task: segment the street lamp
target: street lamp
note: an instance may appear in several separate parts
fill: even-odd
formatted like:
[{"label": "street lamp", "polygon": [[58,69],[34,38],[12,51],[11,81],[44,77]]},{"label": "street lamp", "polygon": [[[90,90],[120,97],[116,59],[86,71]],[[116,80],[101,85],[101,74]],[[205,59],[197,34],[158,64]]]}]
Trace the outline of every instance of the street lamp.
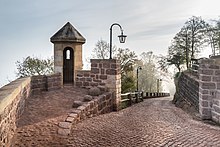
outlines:
[{"label": "street lamp", "polygon": [[163,80],[161,79],[157,79],[157,93],[159,93],[159,89],[160,83],[159,82]]},{"label": "street lamp", "polygon": [[142,68],[143,67],[139,66],[137,68],[137,93],[138,91],[138,76],[139,70],[142,70]]},{"label": "street lamp", "polygon": [[115,25],[119,26],[121,31],[121,35],[118,36],[119,38],[120,43],[125,43],[125,40],[127,36],[123,34],[123,30],[121,26],[119,25],[121,24],[115,23],[111,25],[110,30],[110,59],[112,59],[112,29],[114,25]]}]

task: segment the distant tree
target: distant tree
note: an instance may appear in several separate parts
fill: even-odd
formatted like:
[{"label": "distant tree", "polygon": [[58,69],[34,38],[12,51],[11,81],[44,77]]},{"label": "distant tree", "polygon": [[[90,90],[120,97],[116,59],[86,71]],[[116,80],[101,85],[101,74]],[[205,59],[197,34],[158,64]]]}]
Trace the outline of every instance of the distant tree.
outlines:
[{"label": "distant tree", "polygon": [[[137,66],[141,66],[142,68],[143,69],[139,71],[139,78],[138,76],[139,82],[138,81],[140,89],[146,92],[156,92],[157,90],[157,79],[161,78],[161,74],[160,73],[159,68],[156,67],[158,66],[157,63],[158,57],[155,55],[154,55],[152,51],[148,51],[150,52],[144,52],[139,56],[141,57],[140,60],[139,64]],[[136,68],[135,70],[137,70],[137,67]]]},{"label": "distant tree", "polygon": [[25,58],[24,57],[23,61],[18,61],[16,62],[17,70],[17,77],[24,77],[36,75],[44,75],[53,73],[53,65],[54,63],[52,58],[44,59],[40,59],[36,57],[31,57],[29,56]]},{"label": "distant tree", "polygon": [[134,53],[136,52],[130,51],[127,47],[127,49],[118,48],[117,51],[116,56],[114,58],[118,60],[120,60],[121,66],[121,73],[122,75],[127,74],[132,71],[133,71],[133,66],[134,68],[135,61],[137,58],[136,54]]},{"label": "distant tree", "polygon": [[[108,59],[110,54],[110,48],[109,50],[110,46],[108,42],[107,44],[107,41],[105,41],[101,39],[102,40],[98,40],[98,41],[95,45],[95,47],[92,51],[92,58],[99,59]],[[112,48],[113,57],[115,55],[117,48],[118,47],[114,46]]]},{"label": "distant tree", "polygon": [[213,20],[214,24],[213,25],[209,25],[208,28],[207,34],[209,41],[210,47],[211,45],[213,55],[220,54],[220,18],[217,20]]},{"label": "distant tree", "polygon": [[191,58],[195,58],[195,54],[201,51],[204,46],[204,45],[207,41],[207,39],[205,33],[206,33],[208,24],[200,17],[192,16],[185,24],[185,28],[189,31],[185,32],[188,33],[189,38],[188,42],[189,41],[190,46]]},{"label": "distant tree", "polygon": [[192,58],[196,58],[198,52],[199,53],[207,44],[207,29],[209,25],[200,17],[193,16],[186,21],[184,25],[181,29],[180,32],[177,33],[173,39],[172,44],[169,46],[167,59],[168,65],[175,65],[180,72],[180,66],[183,64],[185,64],[187,69],[189,68],[189,64]]},{"label": "distant tree", "polygon": [[134,67],[135,63],[135,62],[137,58],[136,54],[132,51],[131,52],[128,48],[126,49],[118,48],[116,55],[114,58],[120,61],[121,69],[121,79],[122,93],[130,92],[135,90],[135,82],[133,72]]}]

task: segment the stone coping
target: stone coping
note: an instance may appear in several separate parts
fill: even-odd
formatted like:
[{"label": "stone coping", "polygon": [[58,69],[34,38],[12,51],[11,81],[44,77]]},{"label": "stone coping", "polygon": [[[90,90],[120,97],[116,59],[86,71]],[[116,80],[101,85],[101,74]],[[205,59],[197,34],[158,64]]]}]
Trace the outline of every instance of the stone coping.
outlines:
[{"label": "stone coping", "polygon": [[26,78],[21,78],[17,79],[14,81],[4,86],[0,89],[0,113],[2,113],[7,106],[12,103],[13,100],[23,91],[24,87],[26,87],[29,83],[30,85],[31,79],[32,78],[28,77]]},{"label": "stone coping", "polygon": [[[108,108],[108,107],[112,108],[113,103],[109,100],[113,98],[112,97],[113,93],[111,92],[107,92],[95,98],[94,99],[88,102],[86,102],[82,105],[75,109],[70,113],[67,115],[66,119],[58,124],[59,128],[57,133],[60,135],[65,136],[69,135],[71,132],[72,127],[79,122],[86,119],[86,118],[90,118],[101,114],[107,113],[112,111],[114,109],[111,109],[103,111],[103,110]],[[106,103],[106,104],[103,108],[103,104]],[[100,106],[102,108],[99,110]]]}]

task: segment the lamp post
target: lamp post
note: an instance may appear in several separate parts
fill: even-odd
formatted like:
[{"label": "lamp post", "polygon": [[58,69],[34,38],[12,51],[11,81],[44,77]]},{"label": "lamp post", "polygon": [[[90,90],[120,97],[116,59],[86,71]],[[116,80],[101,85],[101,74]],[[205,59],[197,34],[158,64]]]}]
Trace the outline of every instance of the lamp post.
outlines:
[{"label": "lamp post", "polygon": [[116,25],[120,27],[121,33],[122,34],[118,36],[119,38],[120,43],[125,43],[125,40],[127,36],[125,35],[123,35],[123,30],[121,26],[120,26],[121,25],[117,23],[113,23],[110,28],[110,59],[112,59],[112,29],[114,25]]},{"label": "lamp post", "polygon": [[159,89],[160,83],[159,82],[163,80],[161,79],[157,79],[157,93],[159,93]]},{"label": "lamp post", "polygon": [[142,70],[142,68],[143,67],[139,66],[137,68],[137,93],[139,89],[138,88],[138,76],[139,70]]}]

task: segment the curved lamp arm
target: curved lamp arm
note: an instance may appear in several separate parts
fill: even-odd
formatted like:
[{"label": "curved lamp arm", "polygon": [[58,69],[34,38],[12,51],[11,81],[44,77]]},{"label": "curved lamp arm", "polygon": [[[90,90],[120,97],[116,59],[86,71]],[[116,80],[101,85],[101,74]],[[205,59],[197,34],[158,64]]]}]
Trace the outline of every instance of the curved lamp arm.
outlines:
[{"label": "curved lamp arm", "polygon": [[127,36],[125,35],[123,35],[123,30],[120,24],[116,23],[113,23],[110,28],[110,59],[112,59],[112,30],[113,26],[117,25],[117,27],[118,25],[121,31],[121,35],[118,36],[119,38],[120,43],[125,43],[125,40]]}]

